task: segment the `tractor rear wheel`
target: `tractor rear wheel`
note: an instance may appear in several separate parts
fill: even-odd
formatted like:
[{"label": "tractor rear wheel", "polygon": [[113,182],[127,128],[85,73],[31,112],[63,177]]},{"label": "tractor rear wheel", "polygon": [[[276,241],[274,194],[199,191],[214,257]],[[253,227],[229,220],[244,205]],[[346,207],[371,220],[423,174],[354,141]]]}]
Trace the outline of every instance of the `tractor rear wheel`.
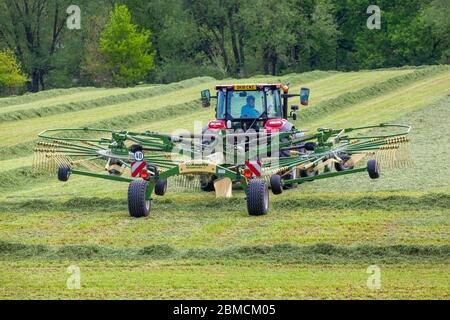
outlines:
[{"label": "tractor rear wheel", "polygon": [[67,165],[60,165],[58,169],[58,180],[64,182],[68,181],[68,180],[70,176],[70,167]]},{"label": "tractor rear wheel", "polygon": [[373,160],[369,160],[367,164],[367,170],[370,178],[373,179],[377,179],[381,176],[380,175],[379,169],[377,161],[372,159]]},{"label": "tractor rear wheel", "polygon": [[155,185],[155,194],[159,196],[164,196],[167,190],[167,180],[158,180]]},{"label": "tractor rear wheel", "polygon": [[144,180],[137,180],[133,181],[129,184],[128,193],[128,207],[130,216],[137,218],[142,217],[148,216],[150,212],[151,203],[151,199],[146,200],[146,194],[149,187],[149,183]]},{"label": "tractor rear wheel", "polygon": [[259,216],[264,215],[268,212],[269,206],[269,196],[268,185],[264,180],[254,179],[249,182],[247,194],[247,207],[249,215],[255,216]]},{"label": "tractor rear wheel", "polygon": [[277,174],[273,175],[272,175],[270,179],[270,183],[271,189],[273,194],[277,195],[282,193],[283,191],[283,189],[281,181],[281,176]]},{"label": "tractor rear wheel", "polygon": [[347,154],[340,154],[339,157],[342,161],[342,163],[338,163],[338,162],[335,163],[335,167],[336,171],[344,171],[353,169],[355,167],[352,165],[348,165],[347,163],[351,158],[351,156]]}]

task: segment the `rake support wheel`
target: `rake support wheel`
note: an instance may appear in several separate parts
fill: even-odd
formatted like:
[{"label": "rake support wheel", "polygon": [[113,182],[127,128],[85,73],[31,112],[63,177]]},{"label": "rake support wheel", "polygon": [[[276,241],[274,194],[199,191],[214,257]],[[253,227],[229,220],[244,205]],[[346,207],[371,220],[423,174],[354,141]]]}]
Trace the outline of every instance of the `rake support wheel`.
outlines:
[{"label": "rake support wheel", "polygon": [[337,162],[335,163],[335,167],[336,171],[341,172],[339,171],[344,171],[353,169],[355,167],[352,165],[348,165],[347,163],[351,158],[351,156],[346,154],[342,154],[338,156],[341,158],[342,162],[343,163]]},{"label": "rake support wheel", "polygon": [[370,178],[373,179],[377,179],[381,176],[380,175],[379,169],[377,161],[372,159],[373,160],[369,160],[367,164],[367,170]]},{"label": "rake support wheel", "polygon": [[282,193],[283,191],[283,189],[281,181],[281,176],[277,174],[273,175],[272,175],[270,179],[270,183],[271,189],[273,194],[277,195]]},{"label": "rake support wheel", "polygon": [[70,176],[70,167],[66,165],[60,165],[58,169],[58,180],[64,182],[68,181]]},{"label": "rake support wheel", "polygon": [[164,196],[167,190],[167,180],[158,180],[155,185],[155,194],[159,196]]},{"label": "rake support wheel", "polygon": [[249,182],[247,194],[247,207],[249,215],[255,216],[259,216],[264,215],[268,212],[269,206],[269,196],[268,185],[264,180],[254,179]]},{"label": "rake support wheel", "polygon": [[149,183],[144,180],[137,180],[133,181],[129,184],[128,193],[128,207],[130,216],[137,218],[141,217],[145,217],[149,215],[150,211],[151,204],[151,200],[146,198],[146,194],[149,187]]}]

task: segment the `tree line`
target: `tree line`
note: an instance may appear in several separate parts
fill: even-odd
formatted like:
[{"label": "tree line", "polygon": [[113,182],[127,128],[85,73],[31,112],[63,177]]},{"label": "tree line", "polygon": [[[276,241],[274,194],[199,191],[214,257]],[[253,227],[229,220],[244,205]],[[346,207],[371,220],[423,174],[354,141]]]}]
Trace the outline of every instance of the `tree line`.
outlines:
[{"label": "tree line", "polygon": [[[0,76],[0,90],[25,83],[27,89],[34,92],[50,88],[81,86],[128,86],[143,82],[166,83],[199,76],[212,76],[219,79],[229,77],[246,77],[258,74],[278,75],[293,72],[302,72],[316,69],[345,71],[411,65],[450,63],[450,2],[446,0],[296,0],[109,0],[92,1],[88,0],[0,0],[0,57],[11,62],[11,67],[0,69],[0,73],[15,72],[14,76]],[[366,21],[375,13],[367,10],[370,5],[376,5],[380,10],[379,28],[369,28]],[[80,8],[79,18],[67,10],[74,3]],[[70,19],[78,20],[80,28],[69,28]],[[1,79],[12,79],[10,85]]]}]

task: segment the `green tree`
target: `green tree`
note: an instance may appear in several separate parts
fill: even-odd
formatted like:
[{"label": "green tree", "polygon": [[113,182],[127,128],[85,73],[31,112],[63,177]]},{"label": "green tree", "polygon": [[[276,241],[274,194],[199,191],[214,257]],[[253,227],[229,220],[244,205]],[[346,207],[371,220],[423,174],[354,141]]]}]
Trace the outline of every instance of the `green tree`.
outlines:
[{"label": "green tree", "polygon": [[0,94],[10,94],[19,89],[22,88],[28,79],[21,69],[20,65],[12,51],[7,49],[7,50],[0,51]]},{"label": "green tree", "polygon": [[48,74],[52,67],[52,62],[58,49],[60,42],[61,36],[67,16],[65,10],[69,4],[68,0],[57,1],[45,0],[31,0],[27,1],[11,0],[0,1],[0,19],[1,23],[0,32],[0,37],[9,49],[14,50],[18,58],[31,78],[31,91],[35,92],[45,89],[44,77]]},{"label": "green tree", "polygon": [[80,73],[81,79],[81,83],[85,85],[103,86],[113,84],[112,76],[107,63],[106,58],[99,50],[99,42],[100,36],[104,29],[108,19],[108,15],[92,16],[89,22],[88,34],[87,35],[84,44],[84,55]]},{"label": "green tree", "polygon": [[278,75],[282,65],[288,64],[290,59],[290,49],[296,44],[296,39],[294,30],[296,17],[294,11],[287,5],[275,0],[258,0],[243,4],[241,15],[240,15],[245,24],[246,33],[245,37],[246,41],[246,48],[260,57],[260,68],[267,74]]},{"label": "green tree", "polygon": [[310,44],[310,56],[309,60],[311,69],[317,68],[322,69],[334,69],[336,66],[337,39],[339,32],[333,16],[331,13],[331,6],[326,2],[319,2],[315,8],[311,18],[311,22],[309,25],[309,39],[307,40]]},{"label": "green tree", "polygon": [[429,7],[425,8],[421,17],[424,24],[429,27],[436,40],[432,45],[432,56],[439,58],[440,62],[450,64],[450,2],[447,0],[433,0]]},{"label": "green tree", "polygon": [[155,53],[150,39],[151,33],[147,30],[140,31],[136,25],[132,23],[132,17],[126,5],[116,6],[110,13],[110,19],[100,37],[100,46],[99,50],[106,58],[107,64],[111,71],[113,80],[116,85],[124,86],[136,84],[144,79],[150,70],[154,68],[154,59]]}]

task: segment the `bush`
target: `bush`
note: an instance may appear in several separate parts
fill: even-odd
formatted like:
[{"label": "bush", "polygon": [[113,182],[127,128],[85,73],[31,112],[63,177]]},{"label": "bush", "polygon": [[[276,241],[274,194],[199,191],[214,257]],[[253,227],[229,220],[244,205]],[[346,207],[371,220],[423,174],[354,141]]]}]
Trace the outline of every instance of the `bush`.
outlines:
[{"label": "bush", "polygon": [[20,65],[17,61],[14,53],[10,50],[5,50],[0,52],[0,95],[10,95],[16,93],[22,89],[24,85],[28,80],[27,76],[22,72]]}]

